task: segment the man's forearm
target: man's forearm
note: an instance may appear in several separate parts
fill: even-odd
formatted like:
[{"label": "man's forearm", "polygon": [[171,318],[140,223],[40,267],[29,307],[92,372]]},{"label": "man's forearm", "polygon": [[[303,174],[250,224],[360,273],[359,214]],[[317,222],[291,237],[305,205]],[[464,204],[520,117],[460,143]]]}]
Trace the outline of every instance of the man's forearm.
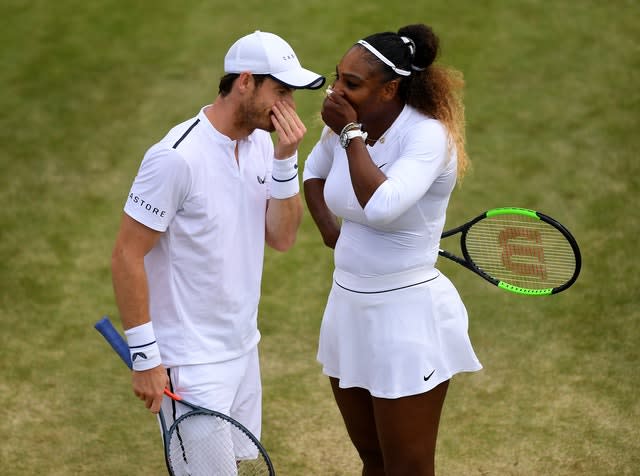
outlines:
[{"label": "man's forearm", "polygon": [[298,229],[302,220],[303,208],[300,196],[301,195],[297,194],[293,196],[285,199],[277,199],[271,198],[268,203],[266,214],[266,243],[271,247],[279,251],[285,251],[291,248],[295,242]]},{"label": "man's forearm", "polygon": [[140,260],[127,255],[122,248],[115,248],[112,258],[112,281],[117,305],[119,309],[122,322],[124,328],[129,329],[146,323],[150,321],[149,308],[149,295],[147,278],[144,266],[144,259]]}]

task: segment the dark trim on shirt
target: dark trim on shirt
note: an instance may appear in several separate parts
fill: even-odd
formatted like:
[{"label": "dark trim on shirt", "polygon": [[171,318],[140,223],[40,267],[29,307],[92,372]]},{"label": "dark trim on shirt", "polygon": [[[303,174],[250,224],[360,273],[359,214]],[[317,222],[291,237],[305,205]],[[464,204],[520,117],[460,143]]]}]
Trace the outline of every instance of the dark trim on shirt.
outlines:
[{"label": "dark trim on shirt", "polygon": [[177,149],[178,145],[183,141],[192,130],[200,121],[199,117],[176,142],[172,147],[173,149]]}]

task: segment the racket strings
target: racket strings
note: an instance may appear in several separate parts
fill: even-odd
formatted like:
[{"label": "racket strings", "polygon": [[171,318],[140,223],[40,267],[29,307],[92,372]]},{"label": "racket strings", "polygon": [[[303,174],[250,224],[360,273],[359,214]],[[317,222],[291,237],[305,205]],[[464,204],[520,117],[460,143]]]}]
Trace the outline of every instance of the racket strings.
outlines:
[{"label": "racket strings", "polygon": [[212,414],[195,412],[186,415],[177,422],[170,433],[167,448],[167,458],[173,472],[177,476],[212,476],[267,476],[271,474],[270,469],[261,450],[242,429],[231,422]]},{"label": "racket strings", "polygon": [[497,279],[520,287],[532,289],[542,289],[558,287],[570,280],[576,270],[576,259],[572,247],[561,231],[547,223],[531,217],[519,215],[498,215],[480,221],[469,229],[466,238],[466,247],[470,257],[476,265],[489,275]]}]

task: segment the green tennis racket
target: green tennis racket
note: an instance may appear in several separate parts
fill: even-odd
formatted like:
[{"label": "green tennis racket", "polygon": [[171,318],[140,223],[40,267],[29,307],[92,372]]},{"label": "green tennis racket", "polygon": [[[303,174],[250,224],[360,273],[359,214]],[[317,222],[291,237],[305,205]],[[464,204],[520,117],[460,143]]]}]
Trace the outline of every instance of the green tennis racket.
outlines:
[{"label": "green tennis racket", "polygon": [[502,289],[519,294],[537,296],[556,294],[567,289],[576,281],[581,269],[581,255],[577,242],[567,228],[552,218],[539,212],[521,208],[506,207],[489,210],[462,225],[442,233],[443,239],[460,233],[460,248],[462,257],[440,248],[439,254],[461,265]]}]

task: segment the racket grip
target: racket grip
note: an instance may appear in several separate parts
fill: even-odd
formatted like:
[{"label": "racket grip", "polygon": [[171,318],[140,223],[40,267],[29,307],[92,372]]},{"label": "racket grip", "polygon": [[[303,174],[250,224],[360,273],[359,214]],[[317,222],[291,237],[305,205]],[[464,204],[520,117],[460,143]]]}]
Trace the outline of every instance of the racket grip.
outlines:
[{"label": "racket grip", "polygon": [[[132,370],[132,364],[128,344],[115,328],[108,317],[109,316],[105,316],[94,325],[94,326],[101,334],[128,367]],[[171,392],[169,389],[165,388],[164,393],[175,401],[182,401],[181,397]]]},{"label": "racket grip", "polygon": [[97,322],[94,326],[101,334],[123,361],[131,370],[132,364],[128,345],[124,339],[115,328],[107,316],[105,316]]}]

